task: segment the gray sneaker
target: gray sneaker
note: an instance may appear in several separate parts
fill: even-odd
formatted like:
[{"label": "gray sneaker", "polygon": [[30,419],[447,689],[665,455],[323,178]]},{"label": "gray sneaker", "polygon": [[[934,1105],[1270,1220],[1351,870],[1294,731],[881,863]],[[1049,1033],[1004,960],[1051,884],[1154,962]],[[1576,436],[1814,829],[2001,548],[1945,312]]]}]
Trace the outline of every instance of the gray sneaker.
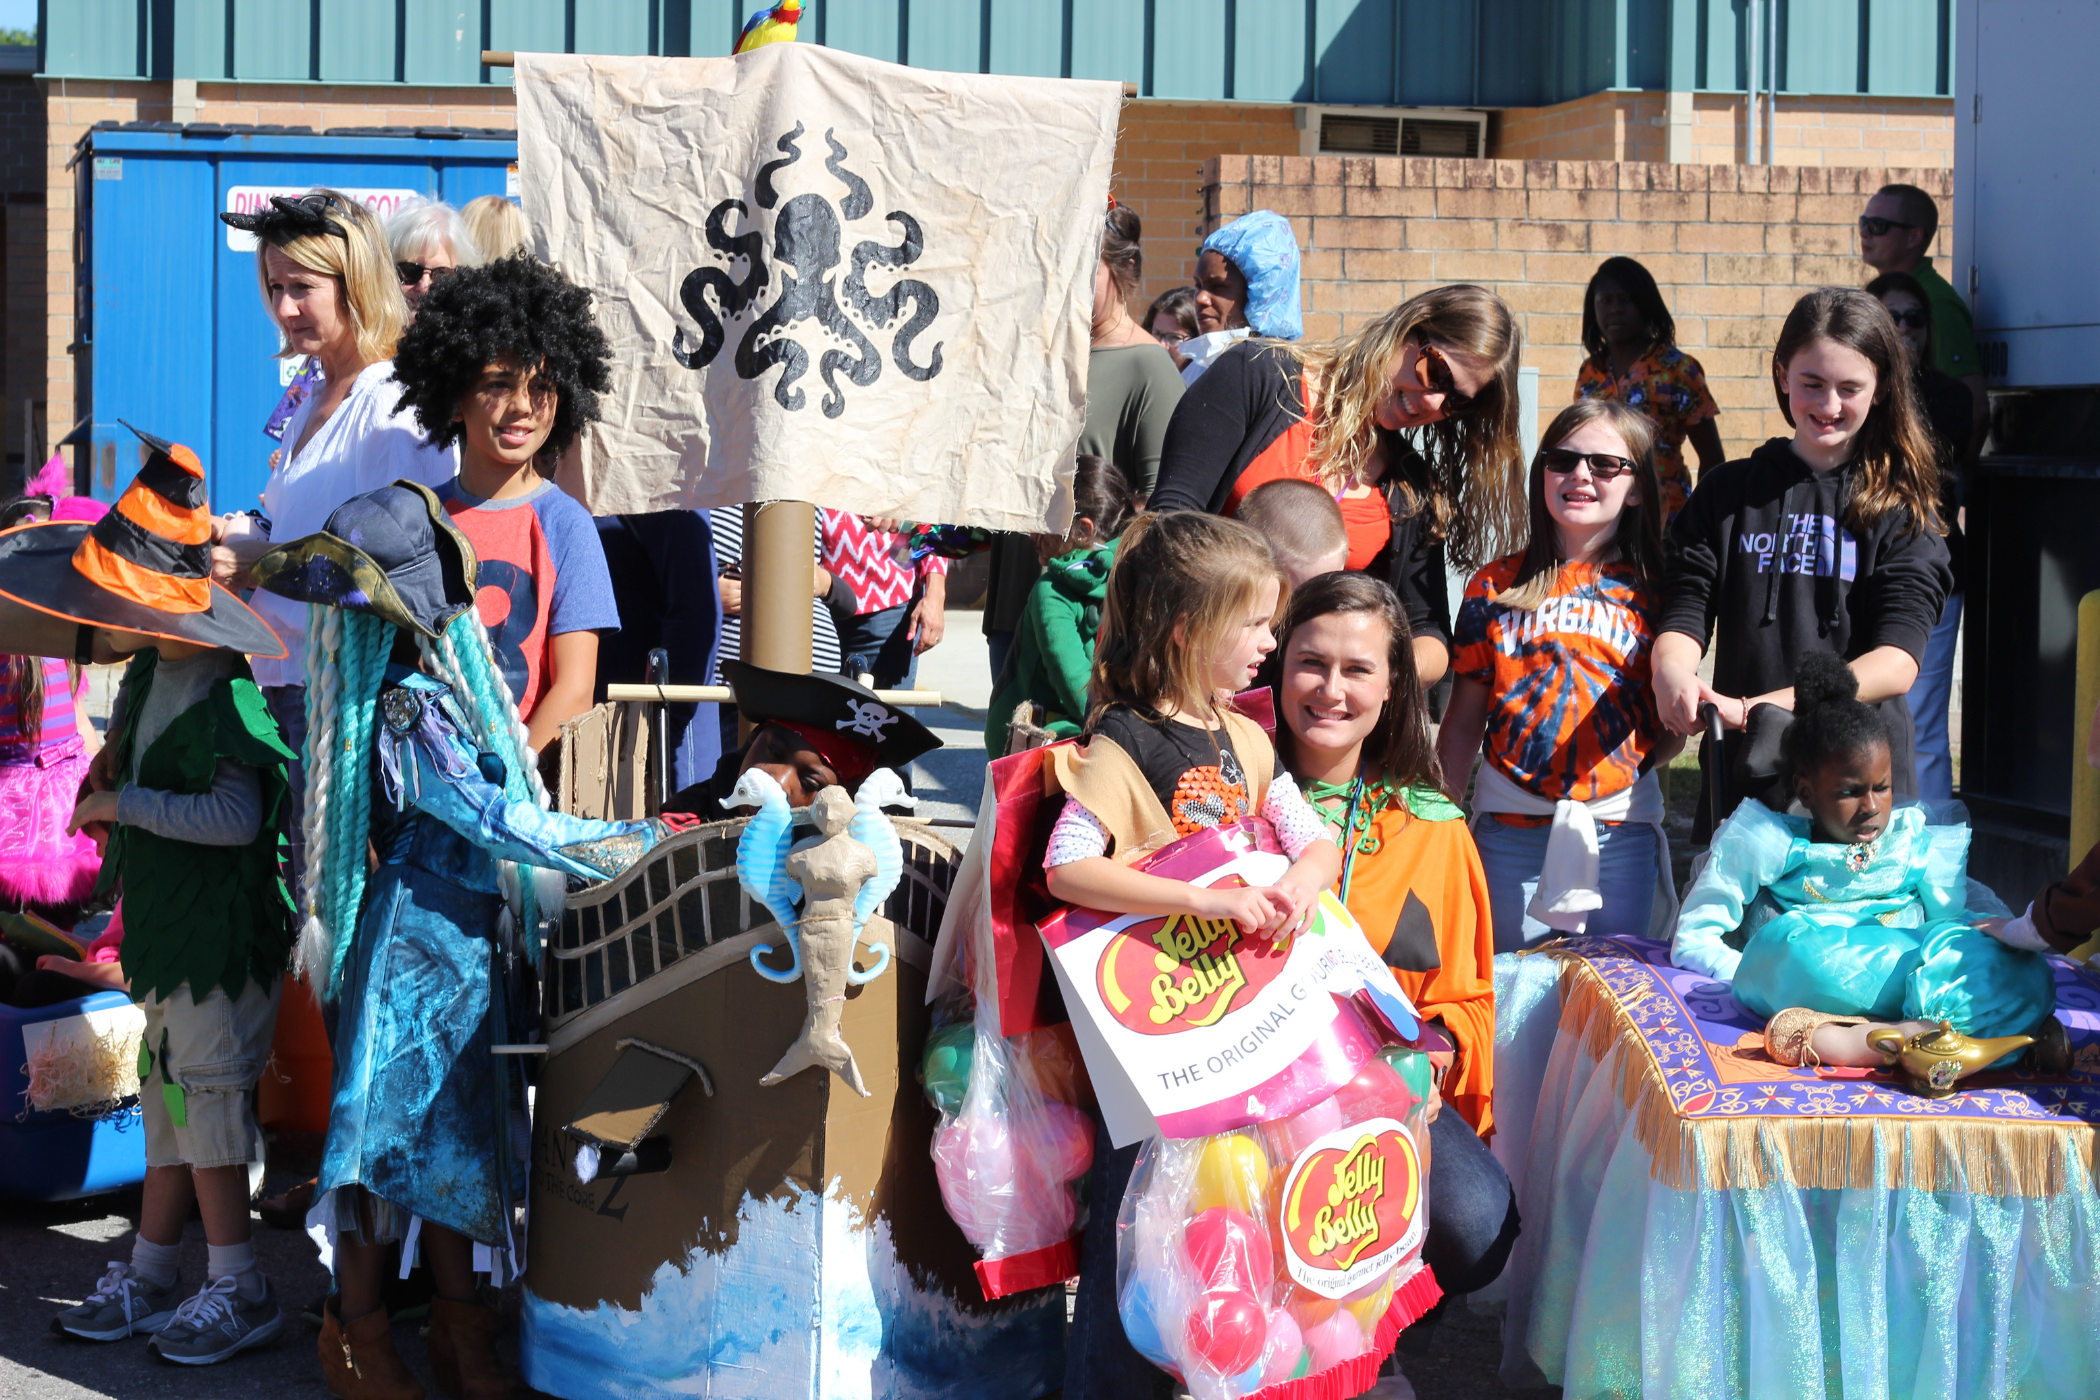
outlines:
[{"label": "gray sneaker", "polygon": [[235,1277],[228,1276],[211,1282],[177,1308],[171,1318],[148,1345],[149,1351],[164,1361],[185,1365],[208,1365],[223,1361],[238,1352],[277,1338],[284,1329],[283,1315],[267,1278],[263,1298],[252,1302],[240,1296]]},{"label": "gray sneaker", "polygon": [[115,1341],[134,1334],[148,1335],[158,1333],[169,1322],[182,1298],[179,1279],[161,1288],[134,1274],[127,1262],[110,1261],[106,1273],[85,1302],[58,1313],[51,1322],[54,1333],[90,1341]]}]

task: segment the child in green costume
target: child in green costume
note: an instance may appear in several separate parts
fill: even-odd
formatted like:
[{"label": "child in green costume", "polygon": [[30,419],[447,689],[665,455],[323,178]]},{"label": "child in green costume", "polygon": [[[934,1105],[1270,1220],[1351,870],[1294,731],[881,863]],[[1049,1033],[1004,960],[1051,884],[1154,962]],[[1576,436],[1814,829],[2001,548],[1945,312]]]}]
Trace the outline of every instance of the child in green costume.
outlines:
[{"label": "child in green costume", "polygon": [[1044,556],[1044,571],[1030,595],[1005,666],[995,685],[984,734],[990,758],[1004,757],[1014,711],[1025,700],[1043,707],[1047,730],[1058,740],[1079,735],[1087,712],[1087,694],[1108,575],[1115,558],[1118,538],[1136,506],[1132,488],[1117,465],[1099,457],[1084,454],[1077,458],[1072,525],[1066,537],[1038,536],[1038,553]]},{"label": "child in green costume", "polygon": [[[107,836],[99,893],[122,892],[127,910],[121,967],[146,1019],[140,1075],[148,1170],[131,1262],[114,1264],[85,1301],[58,1314],[53,1330],[84,1340],[109,1341],[142,1332],[163,1361],[209,1365],[281,1334],[284,1322],[269,1280],[257,1268],[248,1212],[249,1170],[259,1140],[250,1097],[268,1057],[293,933],[291,904],[280,875],[278,816],[291,757],[241,654],[283,655],[269,626],[209,577],[207,500],[202,467],[189,449],[140,434],[151,454],[115,509],[92,526],[60,522],[0,535],[0,578],[9,597],[78,622],[82,653],[97,632],[119,653],[130,655],[104,746],[92,766],[72,826]],[[210,1254],[206,1286],[184,1299],[178,1267],[182,1229],[194,1201],[202,1216]]]}]

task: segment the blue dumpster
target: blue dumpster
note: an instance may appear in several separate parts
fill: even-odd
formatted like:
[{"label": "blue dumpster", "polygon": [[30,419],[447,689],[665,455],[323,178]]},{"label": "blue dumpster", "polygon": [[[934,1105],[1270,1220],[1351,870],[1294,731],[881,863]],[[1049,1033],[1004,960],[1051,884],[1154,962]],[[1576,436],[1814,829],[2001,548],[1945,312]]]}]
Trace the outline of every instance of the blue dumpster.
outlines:
[{"label": "blue dumpster", "polygon": [[272,358],[281,343],[260,296],[252,240],[215,218],[320,184],[350,192],[384,215],[418,195],[460,205],[483,194],[515,195],[516,144],[510,132],[491,129],[377,128],[330,131],[165,123],[106,123],[84,135],[79,153],[81,306],[77,374],[90,390],[81,412],[92,417],[85,453],[88,491],[112,503],[139,466],[138,443],[118,420],[192,446],[206,464],[213,508],[220,512],[258,505],[275,443],[261,431],[293,364]]}]

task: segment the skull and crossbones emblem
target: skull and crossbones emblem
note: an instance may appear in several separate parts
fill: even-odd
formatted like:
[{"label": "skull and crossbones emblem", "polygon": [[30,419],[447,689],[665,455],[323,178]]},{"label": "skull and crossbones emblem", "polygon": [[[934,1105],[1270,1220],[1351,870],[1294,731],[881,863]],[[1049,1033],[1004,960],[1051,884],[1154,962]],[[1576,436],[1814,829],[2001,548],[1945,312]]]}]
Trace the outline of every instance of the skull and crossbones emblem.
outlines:
[{"label": "skull and crossbones emblem", "polygon": [[889,711],[879,703],[848,700],[847,704],[853,713],[851,719],[835,721],[834,727],[878,743],[884,739],[884,727],[897,722],[900,716]]}]

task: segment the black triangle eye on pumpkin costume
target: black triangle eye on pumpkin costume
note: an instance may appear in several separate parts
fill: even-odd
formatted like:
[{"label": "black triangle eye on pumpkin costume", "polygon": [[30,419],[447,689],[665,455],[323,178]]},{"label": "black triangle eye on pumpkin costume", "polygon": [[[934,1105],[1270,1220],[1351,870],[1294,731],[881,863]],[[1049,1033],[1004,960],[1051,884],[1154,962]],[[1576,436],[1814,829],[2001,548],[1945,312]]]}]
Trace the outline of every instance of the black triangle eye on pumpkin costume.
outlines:
[{"label": "black triangle eye on pumpkin costume", "polygon": [[0,533],[0,596],[90,628],[126,631],[280,660],[288,651],[272,629],[239,598],[210,579],[210,510],[202,465],[190,449],[131,428],[148,449],[147,458],[112,510],[91,525],[75,521],[28,524]]}]

